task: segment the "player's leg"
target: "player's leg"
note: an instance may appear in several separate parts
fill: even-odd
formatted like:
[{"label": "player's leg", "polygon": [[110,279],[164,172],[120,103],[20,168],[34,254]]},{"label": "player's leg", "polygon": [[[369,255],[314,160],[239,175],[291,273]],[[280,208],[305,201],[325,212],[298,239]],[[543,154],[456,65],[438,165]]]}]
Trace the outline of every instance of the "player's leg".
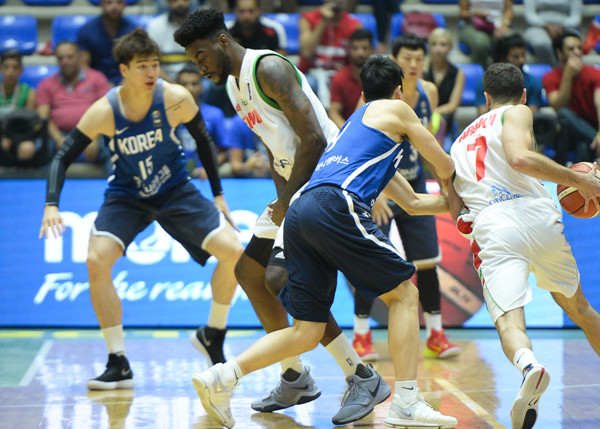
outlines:
[{"label": "player's leg", "polygon": [[355,291],[354,298],[354,313],[353,338],[352,345],[361,359],[368,361],[377,360],[379,356],[373,347],[372,335],[369,323],[370,315],[373,304],[373,301],[364,297],[360,292]]}]

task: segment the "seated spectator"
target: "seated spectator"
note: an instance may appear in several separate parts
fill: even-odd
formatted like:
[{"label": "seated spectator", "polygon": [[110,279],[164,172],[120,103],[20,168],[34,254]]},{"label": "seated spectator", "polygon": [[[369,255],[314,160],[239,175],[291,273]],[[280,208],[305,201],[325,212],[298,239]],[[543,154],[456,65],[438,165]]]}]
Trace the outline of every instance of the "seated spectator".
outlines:
[{"label": "seated spectator", "polygon": [[560,35],[565,27],[570,28],[575,28],[581,25],[583,2],[582,0],[524,0],[525,11],[524,16],[527,28],[524,34],[527,43],[532,49],[536,62],[554,66],[556,63],[556,57],[554,53],[552,41]]},{"label": "seated spectator", "polygon": [[345,11],[343,2],[339,0],[325,0],[324,4],[316,10],[302,14],[299,21],[300,62],[299,69],[306,74],[311,84],[325,108],[329,109],[329,83],[331,76],[348,64],[348,51],[350,35],[358,28],[362,28],[362,22],[352,17]]},{"label": "seated spectator", "polygon": [[157,44],[160,50],[161,77],[171,82],[175,81],[180,70],[182,70],[187,64],[191,64],[185,52],[185,49],[175,42],[173,37],[167,37],[164,35],[172,35],[186,17],[190,10],[190,0],[167,0],[168,11],[150,20],[147,27],[147,33]]},{"label": "seated spectator", "polygon": [[566,29],[554,42],[555,52],[559,61],[559,65],[543,76],[542,82],[547,94],[548,102],[557,113],[561,129],[566,131],[567,135],[557,138],[555,161],[566,165],[568,151],[575,148],[575,158],[574,162],[587,161],[600,157],[600,138],[597,102],[600,98],[600,71],[592,66],[583,64],[581,60],[582,52],[582,43],[581,36],[576,30]]},{"label": "seated spectator", "polygon": [[[0,54],[0,74],[2,78],[0,85],[0,123],[2,127],[0,134],[0,166],[39,166],[48,161],[41,139],[35,139],[33,124],[29,127],[32,132],[31,138],[24,136],[16,138],[14,122],[15,118],[14,112],[29,109],[30,113],[24,112],[17,113],[23,117],[30,115],[32,122],[40,118],[31,109],[35,109],[35,90],[27,84],[18,81],[23,71],[21,54],[15,50],[10,50]],[[38,134],[42,131],[38,129]]]},{"label": "seated spectator", "polygon": [[235,40],[244,47],[252,49],[270,49],[286,56],[287,37],[284,27],[278,22],[272,19],[262,16],[259,4],[259,0],[236,0],[236,19],[227,21],[226,24]]},{"label": "seated spectator", "polygon": [[[433,129],[437,139],[445,148],[452,144],[456,136],[452,132],[454,121],[454,115],[461,102],[462,94],[464,88],[465,76],[463,71],[459,69],[448,60],[448,55],[452,47],[452,38],[451,34],[447,29],[441,28],[435,28],[428,37],[429,53],[429,68],[423,75],[424,79],[434,83],[438,90],[438,105],[435,109],[432,115]],[[444,141],[449,137],[447,142]]]},{"label": "seated spectator", "polygon": [[331,98],[329,116],[339,129],[356,109],[358,103],[362,92],[362,88],[360,82],[360,72],[364,64],[368,58],[374,51],[372,43],[373,34],[368,30],[363,28],[359,28],[353,32],[350,38],[350,63],[334,75],[331,80],[331,86],[330,90]]},{"label": "seated spectator", "polygon": [[[55,54],[60,69],[56,74],[41,81],[38,87],[37,98],[37,109],[41,118],[48,119],[48,132],[57,150],[61,146],[67,134],[74,129],[82,115],[95,101],[104,96],[111,86],[104,74],[93,69],[83,67],[81,53],[74,42],[63,41],[59,42],[55,50]],[[78,160],[99,163],[107,162],[108,150],[97,138],[86,149]]]},{"label": "seated spectator", "polygon": [[[227,160],[228,138],[224,129],[225,116],[219,108],[199,102],[203,90],[200,73],[195,66],[190,65],[181,70],[178,74],[176,80],[177,84],[181,85],[188,89],[197,102],[208,131],[214,142],[218,152],[218,166],[222,165]],[[191,177],[198,178],[203,180],[207,179],[207,175],[201,163],[197,154],[197,146],[195,141],[185,126],[181,126],[176,129],[176,134],[182,145],[188,161],[188,167]]]},{"label": "seated spectator", "polygon": [[112,54],[112,50],[116,39],[133,31],[137,27],[134,23],[123,17],[123,12],[126,5],[125,0],[101,0],[100,5],[102,12],[101,16],[95,18],[80,28],[77,35],[77,39],[81,54],[83,65],[88,66],[103,73],[112,85],[118,85],[121,81],[121,76],[118,65]]},{"label": "seated spectator", "polygon": [[495,40],[503,36],[509,32],[514,17],[513,6],[513,0],[459,0],[460,11],[459,32],[459,41],[467,46],[470,51],[470,56],[473,62],[481,64],[484,69],[487,68],[491,49]]},{"label": "seated spectator", "polygon": [[[378,42],[377,47],[378,52],[384,54],[388,54],[388,32],[392,15],[400,11],[400,5],[403,0],[370,0],[373,8],[373,14],[375,17],[377,29],[377,38]],[[354,13],[359,2],[359,0],[348,0],[346,10],[351,13]]]},{"label": "seated spectator", "polygon": [[249,178],[266,178],[271,176],[270,165],[268,157],[265,152],[258,149],[262,144],[258,138],[246,124],[238,114],[227,119],[227,132],[229,136],[230,146],[228,150],[228,161],[223,164],[220,168],[221,177]]}]

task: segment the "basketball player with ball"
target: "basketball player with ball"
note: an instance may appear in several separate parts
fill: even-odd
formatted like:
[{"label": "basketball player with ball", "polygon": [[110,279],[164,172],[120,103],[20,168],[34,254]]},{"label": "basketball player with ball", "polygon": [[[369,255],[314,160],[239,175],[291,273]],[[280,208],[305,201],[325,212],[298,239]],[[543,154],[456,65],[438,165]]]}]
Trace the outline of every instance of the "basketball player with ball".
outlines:
[{"label": "basketball player with ball", "polygon": [[460,216],[472,222],[471,245],[474,255],[474,265],[482,281],[486,305],[499,334],[504,352],[522,374],[522,384],[511,410],[512,429],[531,429],[536,421],[539,399],[549,385],[550,377],[545,367],[536,360],[527,334],[523,308],[531,299],[528,277],[531,271],[535,274],[538,286],[549,291],[556,302],[576,324],[582,328],[594,350],[600,355],[600,316],[590,305],[582,293],[578,269],[570,247],[562,231],[561,214],[540,179],[556,182],[577,189],[584,202],[584,211],[600,209],[600,183],[596,176],[597,166],[593,163],[587,173],[564,167],[536,152],[532,129],[532,112],[524,103],[526,99],[521,71],[511,63],[497,63],[490,66],[484,74],[485,99],[490,111],[472,122],[454,143],[450,152],[455,163],[456,174],[448,190],[451,213],[455,219]]}]

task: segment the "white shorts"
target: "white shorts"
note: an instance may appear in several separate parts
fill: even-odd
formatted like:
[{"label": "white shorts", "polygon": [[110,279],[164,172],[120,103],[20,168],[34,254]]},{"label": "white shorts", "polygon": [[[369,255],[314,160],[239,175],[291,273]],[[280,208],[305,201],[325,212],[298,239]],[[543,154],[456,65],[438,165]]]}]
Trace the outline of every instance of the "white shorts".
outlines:
[{"label": "white shorts", "polygon": [[489,312],[494,322],[503,314],[516,308],[522,307],[530,301],[532,293],[528,283],[529,273],[534,272],[538,287],[570,297],[574,295],[579,285],[579,272],[570,247],[563,233],[563,224],[559,221],[561,214],[550,198],[520,198],[490,206],[477,214],[472,233],[472,247],[474,254],[474,263],[482,282],[484,298]]},{"label": "white shorts", "polygon": [[268,205],[263,212],[257,220],[252,234],[259,238],[263,238],[275,240],[279,226],[273,223],[271,219],[272,210]]}]

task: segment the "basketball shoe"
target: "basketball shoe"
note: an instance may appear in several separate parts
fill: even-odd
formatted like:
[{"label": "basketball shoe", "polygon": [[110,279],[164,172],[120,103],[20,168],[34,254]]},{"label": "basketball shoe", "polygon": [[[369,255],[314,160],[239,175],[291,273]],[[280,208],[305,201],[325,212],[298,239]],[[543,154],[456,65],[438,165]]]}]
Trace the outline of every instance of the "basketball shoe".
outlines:
[{"label": "basketball shoe", "polygon": [[198,328],[196,332],[191,335],[190,340],[193,346],[200,352],[206,356],[208,365],[212,366],[218,363],[225,363],[226,361],[223,350],[223,345],[227,329],[219,329],[206,326],[202,326]]},{"label": "basketball shoe", "polygon": [[128,361],[125,355],[111,353],[108,357],[108,361],[106,365],[106,370],[100,376],[88,380],[86,385],[89,390],[95,390],[130,389],[134,387],[133,374]]},{"label": "basketball shoe", "polygon": [[549,385],[550,377],[544,366],[538,364],[527,366],[524,371],[524,376],[520,390],[513,404],[511,412],[511,423],[513,429],[529,429],[534,426],[537,416],[538,404],[541,396]]},{"label": "basketball shoe", "polygon": [[408,404],[403,402],[399,395],[395,394],[390,409],[388,416],[384,421],[385,425],[396,428],[415,427],[432,427],[446,429],[454,428],[457,424],[457,419],[450,416],[446,416],[435,410],[425,401],[419,389],[417,389],[417,394],[412,403]]},{"label": "basketball shoe", "polygon": [[379,359],[378,353],[373,349],[373,345],[371,332],[369,329],[368,333],[362,335],[357,333],[354,334],[354,338],[352,343],[353,347],[359,356],[363,361],[371,361]]},{"label": "basketball shoe", "polygon": [[347,377],[346,380],[348,387],[343,397],[340,409],[332,419],[332,422],[336,425],[343,425],[361,419],[371,413],[376,405],[386,400],[391,395],[391,388],[375,370],[369,363],[368,367],[372,375],[367,378],[362,378],[355,374]]},{"label": "basketball shoe", "polygon": [[457,345],[449,342],[442,328],[441,330],[432,329],[429,337],[426,342],[426,345],[424,349],[424,357],[441,358],[446,358],[458,356],[463,350]]},{"label": "basketball shoe", "polygon": [[224,367],[222,363],[218,363],[202,373],[194,375],[192,380],[201,402],[208,415],[221,425],[231,429],[234,425],[235,421],[231,413],[230,402],[234,387],[238,385],[237,376],[234,385],[228,385],[223,382],[223,378],[222,371]]},{"label": "basketball shoe", "polygon": [[309,402],[319,397],[321,393],[310,373],[309,367],[304,367],[298,378],[294,381],[287,381],[282,374],[279,382],[275,388],[271,391],[269,395],[264,398],[252,402],[251,406],[254,410],[264,412],[270,412]]}]

